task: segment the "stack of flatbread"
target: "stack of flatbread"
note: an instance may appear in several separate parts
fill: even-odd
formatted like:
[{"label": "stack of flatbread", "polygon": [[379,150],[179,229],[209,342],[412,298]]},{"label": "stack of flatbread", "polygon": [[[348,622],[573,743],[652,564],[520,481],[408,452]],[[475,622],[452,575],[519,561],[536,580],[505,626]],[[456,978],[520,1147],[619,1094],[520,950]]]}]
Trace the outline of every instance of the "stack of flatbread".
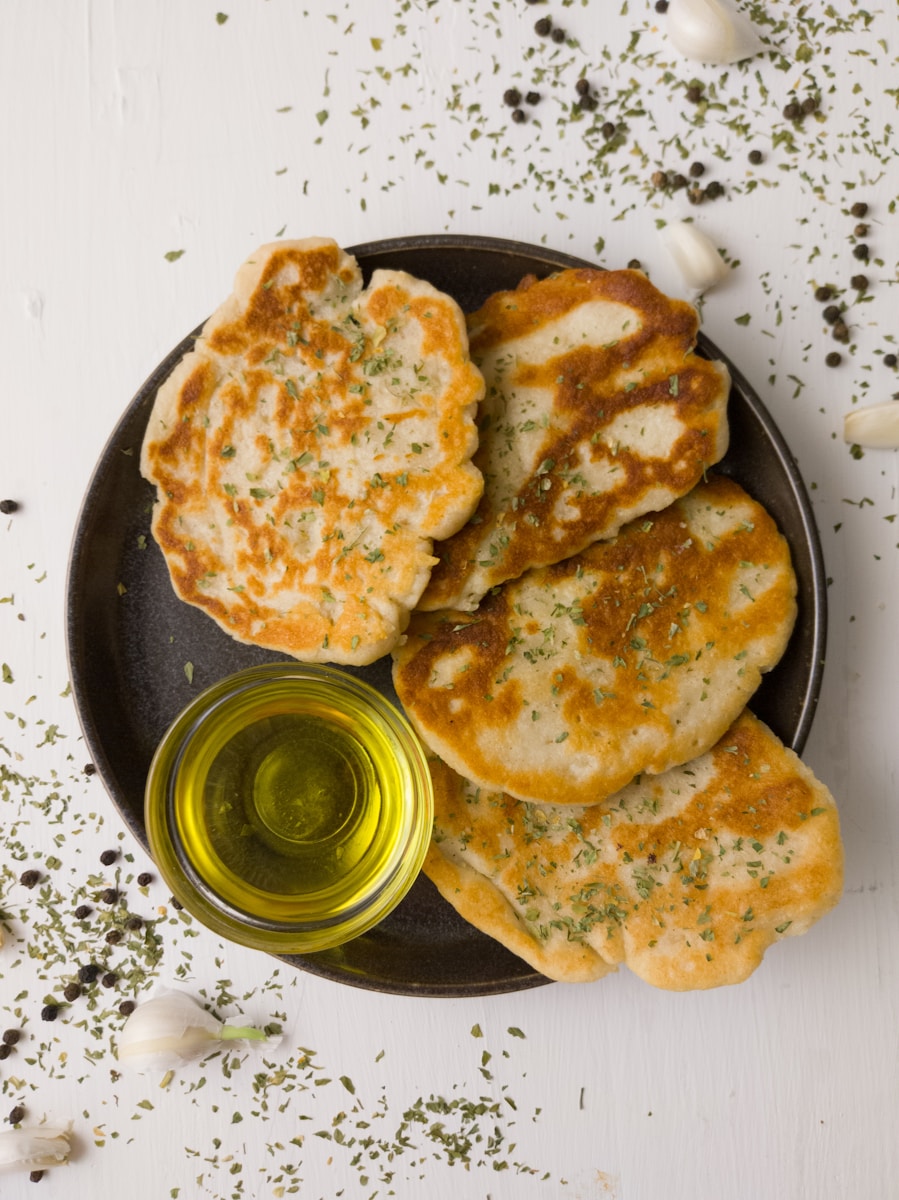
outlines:
[{"label": "stack of flatbread", "polygon": [[796,584],[786,543],[765,510],[734,482],[711,473],[728,444],[726,368],[693,354],[699,322],[692,306],[665,297],[638,271],[569,270],[495,294],[467,322],[451,298],[402,272],[377,271],[365,288],[357,263],[331,240],[313,239],[264,247],[238,271],[234,290],[158,394],[143,446],[142,471],[158,487],[152,527],[179,597],[202,608],[235,638],[311,661],[366,664],[392,651],[396,692],[432,756],[437,814],[426,871],[460,914],[555,980],[597,979],[623,962],[656,986],[685,989],[736,982],[752,972],[772,940],[801,932],[836,902],[841,889],[842,856],[835,803],[825,788],[744,706],[787,646],[796,615]]}]

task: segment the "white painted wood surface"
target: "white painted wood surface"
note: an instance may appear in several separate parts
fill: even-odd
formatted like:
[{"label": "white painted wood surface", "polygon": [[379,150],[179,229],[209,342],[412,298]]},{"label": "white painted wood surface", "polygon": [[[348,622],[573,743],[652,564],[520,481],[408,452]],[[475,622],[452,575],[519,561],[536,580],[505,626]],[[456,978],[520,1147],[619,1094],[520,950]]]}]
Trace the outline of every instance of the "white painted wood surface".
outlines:
[{"label": "white painted wood surface", "polygon": [[[0,1066],[0,1114],[23,1102],[30,1118],[73,1121],[74,1160],[39,1183],[46,1197],[408,1196],[643,1200],[646,1196],[879,1198],[897,1194],[897,838],[898,523],[896,452],[851,456],[840,435],[851,404],[889,399],[899,379],[882,361],[899,339],[899,163],[896,146],[899,27],[895,5],[838,1],[819,19],[782,0],[762,6],[783,27],[762,29],[785,54],[729,69],[687,64],[664,41],[664,18],[643,0],[526,5],[523,0],[218,1],[227,21],[206,0],[3,0],[0,4],[0,491],[23,505],[0,525],[0,659],[13,677],[0,688],[2,762],[36,784],[30,797],[13,781],[0,805],[6,943],[0,950],[0,1025],[23,1025],[27,1036]],[[812,494],[831,582],[829,651],[821,703],[805,758],[840,801],[846,848],[846,893],[838,909],[803,938],[774,947],[755,976],[739,987],[689,996],[655,992],[625,971],[603,982],[484,999],[428,1001],[379,996],[292,973],[205,933],[190,937],[167,910],[158,980],[215,998],[224,979],[237,999],[219,1008],[262,1023],[282,1013],[285,1040],[265,1058],[297,1072],[298,1047],[315,1048],[324,1083],[271,1082],[267,1112],[251,1083],[262,1061],[251,1053],[228,1078],[219,1060],[179,1072],[169,1086],[116,1071],[111,1047],[122,1019],[74,1004],[50,1025],[38,1013],[69,967],[28,956],[47,942],[40,898],[14,881],[29,864],[60,860],[49,872],[64,895],[84,882],[109,844],[134,855],[134,874],[150,866],[97,783],[78,781],[82,757],[67,681],[63,628],[66,558],[80,500],[107,435],[148,371],[227,294],[234,269],[257,243],[283,236],[331,235],[345,245],[411,233],[452,232],[506,236],[566,250],[617,267],[637,257],[662,288],[683,292],[657,237],[657,220],[691,215],[739,265],[703,306],[703,328],[757,388],[797,456]],[[447,1163],[439,1145],[415,1126],[405,1153],[359,1166],[332,1133],[393,1140],[406,1110],[433,1095],[498,1101],[501,1117],[483,1115],[470,1169]],[[581,71],[599,87],[600,115],[624,112],[620,94],[635,82],[627,135],[606,178],[567,113]],[[823,281],[842,285],[861,268],[872,281],[866,303],[847,290],[852,339],[837,370],[823,364],[831,342],[812,291]],[[726,186],[726,196],[697,208],[651,192],[651,172],[697,161]],[[821,95],[821,113],[795,130],[795,153],[777,142],[790,92]],[[512,84],[543,94],[524,125],[513,126],[501,95]],[[853,259],[851,203],[870,204],[869,265]],[[683,86],[695,77],[722,101],[699,126]],[[547,13],[580,44],[559,47],[534,35],[532,23]],[[30,802],[55,795],[73,797],[57,824]],[[5,1199],[33,1195],[27,1174],[2,1178]],[[724,124],[735,119],[750,127],[751,143]],[[154,883],[143,909],[168,900]],[[746,162],[751,146],[766,153],[758,169]],[[54,723],[66,738],[39,746]],[[499,1131],[501,1152],[488,1154],[487,1137]],[[458,1112],[438,1119],[460,1131]]]}]

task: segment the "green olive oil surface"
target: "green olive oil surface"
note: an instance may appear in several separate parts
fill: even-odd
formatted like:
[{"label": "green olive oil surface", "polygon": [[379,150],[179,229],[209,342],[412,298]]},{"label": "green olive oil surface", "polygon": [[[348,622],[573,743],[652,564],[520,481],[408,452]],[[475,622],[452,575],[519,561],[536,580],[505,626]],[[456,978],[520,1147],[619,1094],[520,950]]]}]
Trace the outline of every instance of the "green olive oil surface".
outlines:
[{"label": "green olive oil surface", "polygon": [[304,697],[294,681],[288,690],[272,684],[232,698],[196,734],[179,762],[171,801],[184,857],[198,877],[229,906],[258,919],[330,921],[355,905],[390,867],[408,838],[407,775],[391,732],[368,712],[345,702],[338,709],[313,685]]}]

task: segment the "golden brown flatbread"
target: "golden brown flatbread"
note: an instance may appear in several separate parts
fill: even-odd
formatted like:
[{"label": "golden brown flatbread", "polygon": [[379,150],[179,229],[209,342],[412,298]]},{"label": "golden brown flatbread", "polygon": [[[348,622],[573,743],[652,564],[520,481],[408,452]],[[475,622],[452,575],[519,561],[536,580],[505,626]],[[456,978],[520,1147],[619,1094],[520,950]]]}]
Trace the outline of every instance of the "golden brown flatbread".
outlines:
[{"label": "golden brown flatbread", "polygon": [[447,537],[469,517],[482,493],[482,478],[470,460],[478,439],[473,418],[484,383],[469,359],[464,318],[452,298],[402,272],[378,271],[365,290],[357,262],[330,240],[311,239],[264,246],[239,269],[233,294],[208,321],[198,341],[158,392],[143,446],[141,472],[158,487],[152,526],[180,598],[203,609],[234,638],[310,661],[364,664],[386,653],[400,634],[430,575],[432,539]]},{"label": "golden brown flatbread", "polygon": [[640,772],[661,773],[706,751],[732,723],[786,647],[796,616],[796,582],[787,545],[770,516],[736,482],[717,476],[664,510],[630,523],[613,540],[597,543],[564,562],[531,571],[490,594],[475,612],[415,613],[403,643],[394,650],[394,680],[398,696],[426,744],[461,774],[481,786],[529,800],[566,804],[596,802],[620,789]]},{"label": "golden brown flatbread", "polygon": [[759,965],[768,946],[782,938],[803,933],[838,901],[842,887],[843,858],[836,804],[827,789],[766,726],[745,711],[712,750],[691,763],[658,776],[639,778],[604,803],[576,809],[524,802],[474,786],[437,759],[431,765],[435,788],[435,830],[424,870],[462,916],[553,980],[582,981],[601,978],[622,963],[651,985],[672,990],[700,989],[741,982]]},{"label": "golden brown flatbread", "polygon": [[557,562],[606,537],[640,514],[662,508],[692,488],[727,451],[729,376],[725,366],[693,355],[698,329],[698,314],[688,303],[663,296],[639,271],[564,270],[539,282],[528,276],[516,290],[495,293],[469,320],[471,354],[488,384],[478,415],[480,441],[475,460],[487,483],[475,515],[458,533],[434,548],[440,560],[420,602],[421,609],[472,609],[489,589],[532,568]]}]

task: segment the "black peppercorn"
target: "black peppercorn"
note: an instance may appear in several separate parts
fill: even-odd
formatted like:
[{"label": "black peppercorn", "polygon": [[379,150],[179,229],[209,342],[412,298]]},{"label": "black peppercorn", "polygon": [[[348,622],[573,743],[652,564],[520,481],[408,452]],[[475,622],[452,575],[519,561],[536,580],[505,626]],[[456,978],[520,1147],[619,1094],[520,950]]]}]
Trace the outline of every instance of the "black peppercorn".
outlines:
[{"label": "black peppercorn", "polygon": [[675,190],[679,190],[687,186],[688,181],[684,175],[677,173],[670,177],[670,186]]},{"label": "black peppercorn", "polygon": [[4,1060],[9,1057],[12,1049],[9,1045],[4,1044],[0,1044],[0,1061]]},{"label": "black peppercorn", "polygon": [[759,149],[754,149],[749,152],[748,159],[751,164],[758,165],[764,161],[764,155]]},{"label": "black peppercorn", "polygon": [[596,98],[590,95],[583,95],[579,97],[577,104],[579,108],[585,111],[594,111],[598,106],[598,102]]},{"label": "black peppercorn", "polygon": [[655,7],[655,11],[658,13],[663,14],[667,12],[669,5],[669,0],[656,0]]},{"label": "black peppercorn", "polygon": [[123,1016],[128,1016],[135,1011],[136,1005],[133,1000],[124,1000],[119,1006],[119,1011]]},{"label": "black peppercorn", "polygon": [[701,162],[695,161],[690,165],[689,172],[690,176],[694,178],[699,178],[705,173],[705,167]]},{"label": "black peppercorn", "polygon": [[40,1169],[30,1171],[29,1178],[30,1182],[36,1183],[41,1181],[44,1175],[44,1171]]},{"label": "black peppercorn", "polygon": [[75,918],[79,920],[83,920],[90,916],[92,912],[91,907],[85,904],[81,904],[74,911]]},{"label": "black peppercorn", "polygon": [[853,288],[859,291],[863,291],[867,289],[869,281],[867,276],[863,274],[857,274],[852,276],[850,283]]},{"label": "black peppercorn", "polygon": [[23,1119],[25,1115],[25,1108],[21,1105],[17,1105],[9,1112],[8,1119],[9,1123],[14,1125],[20,1123]]},{"label": "black peppercorn", "polygon": [[512,111],[511,118],[514,123],[523,123],[526,119],[526,115],[522,109],[517,108]]},{"label": "black peppercorn", "polygon": [[105,940],[108,944],[115,945],[122,941],[123,935],[121,931],[117,929],[111,929],[105,936]]},{"label": "black peppercorn", "polygon": [[67,985],[64,990],[64,998],[68,1003],[72,1003],[78,999],[82,994],[82,990],[79,984],[72,982]]},{"label": "black peppercorn", "polygon": [[118,898],[118,891],[114,888],[105,888],[99,898],[104,904],[114,904]]},{"label": "black peppercorn", "polygon": [[888,353],[883,356],[883,364],[891,368],[896,367],[899,362],[899,357],[894,353]]},{"label": "black peppercorn", "polygon": [[535,4],[541,2],[541,0],[525,0],[526,3],[531,4]]},{"label": "black peppercorn", "polygon": [[689,202],[694,205],[701,204],[705,198],[705,193],[701,188],[693,186],[687,193]]},{"label": "black peppercorn", "polygon": [[90,984],[95,982],[100,972],[100,968],[95,964],[85,964],[78,970],[78,979],[83,984]]},{"label": "black peppercorn", "polygon": [[822,285],[817,287],[814,294],[815,299],[821,302],[831,299],[833,292],[832,288],[826,285]]},{"label": "black peppercorn", "polygon": [[832,335],[835,340],[842,342],[848,341],[849,337],[849,329],[843,321],[837,321],[834,325],[832,331]]},{"label": "black peppercorn", "polygon": [[705,187],[705,194],[707,198],[714,200],[724,193],[724,187],[719,181],[712,181]]},{"label": "black peppercorn", "polygon": [[855,226],[853,233],[855,237],[863,238],[867,236],[869,232],[869,227],[867,223],[860,223]]},{"label": "black peppercorn", "polygon": [[543,17],[535,22],[534,29],[537,34],[542,37],[548,36],[550,34],[552,26],[551,19],[547,17]]},{"label": "black peppercorn", "polygon": [[651,183],[656,188],[661,188],[666,186],[668,182],[668,178],[665,172],[661,171],[655,171],[651,177]]},{"label": "black peppercorn", "polygon": [[21,1037],[21,1031],[17,1029],[9,1029],[4,1031],[0,1040],[2,1044],[11,1047],[16,1045],[19,1041]]},{"label": "black peppercorn", "polygon": [[118,850],[110,849],[101,853],[100,858],[100,862],[104,865],[108,866],[115,862],[118,856]]},{"label": "black peppercorn", "polygon": [[817,111],[818,107],[819,107],[818,100],[813,97],[807,97],[802,103],[801,108],[803,115],[809,115]]},{"label": "black peppercorn", "polygon": [[850,212],[853,217],[861,218],[867,215],[868,209],[867,203],[863,202],[856,202],[851,207]]},{"label": "black peppercorn", "polygon": [[537,105],[541,99],[541,93],[534,91],[529,91],[525,97],[526,103],[531,106]]},{"label": "black peppercorn", "polygon": [[550,36],[553,41],[560,44],[565,41],[566,35],[564,30],[558,27],[553,29]]},{"label": "black peppercorn", "polygon": [[635,258],[633,258],[628,261],[627,266],[630,269],[637,270],[641,270],[641,261]]},{"label": "black peppercorn", "polygon": [[93,776],[96,772],[96,768],[94,764],[89,762],[84,765],[83,770],[84,775]]},{"label": "black peppercorn", "polygon": [[695,104],[700,102],[703,97],[703,90],[701,86],[695,84],[690,86],[686,89],[685,96],[688,101]]},{"label": "black peppercorn", "polygon": [[836,305],[829,305],[823,310],[822,315],[825,320],[830,324],[834,324],[841,316],[841,309]]},{"label": "black peppercorn", "polygon": [[34,869],[29,869],[22,873],[19,879],[20,884],[30,889],[34,887],[40,881],[41,877],[40,872]]},{"label": "black peppercorn", "polygon": [[58,1015],[58,1006],[55,1004],[48,1004],[43,1007],[41,1011],[41,1019],[50,1022],[55,1021]]},{"label": "black peppercorn", "polygon": [[842,361],[842,357],[840,353],[836,351],[832,351],[827,354],[825,360],[826,366],[833,367],[839,366]]},{"label": "black peppercorn", "polygon": [[18,511],[19,505],[17,501],[10,499],[0,500],[0,512],[4,515],[10,515]]},{"label": "black peppercorn", "polygon": [[114,972],[107,972],[102,976],[101,983],[103,987],[110,988],[114,987],[118,980],[118,975]]},{"label": "black peppercorn", "polygon": [[126,929],[130,931],[139,931],[143,926],[143,920],[138,916],[131,916],[125,923]]},{"label": "black peppercorn", "polygon": [[864,243],[858,243],[853,249],[853,256],[857,259],[864,261],[867,261],[869,256],[869,247]]},{"label": "black peppercorn", "polygon": [[584,77],[580,77],[576,82],[575,89],[579,96],[589,94],[590,90],[590,84],[588,79]]},{"label": "black peppercorn", "polygon": [[504,103],[510,107],[516,108],[520,105],[522,97],[518,89],[513,87],[508,89],[504,92],[503,99]]},{"label": "black peppercorn", "polygon": [[611,122],[605,122],[601,128],[601,133],[606,140],[611,140],[615,135],[617,131],[616,125]]},{"label": "black peppercorn", "polygon": [[783,116],[789,120],[798,120],[802,114],[801,106],[796,101],[791,101],[783,108]]},{"label": "black peppercorn", "polygon": [[153,881],[153,876],[148,872],[143,872],[137,876],[137,882],[139,886],[147,886]]}]

